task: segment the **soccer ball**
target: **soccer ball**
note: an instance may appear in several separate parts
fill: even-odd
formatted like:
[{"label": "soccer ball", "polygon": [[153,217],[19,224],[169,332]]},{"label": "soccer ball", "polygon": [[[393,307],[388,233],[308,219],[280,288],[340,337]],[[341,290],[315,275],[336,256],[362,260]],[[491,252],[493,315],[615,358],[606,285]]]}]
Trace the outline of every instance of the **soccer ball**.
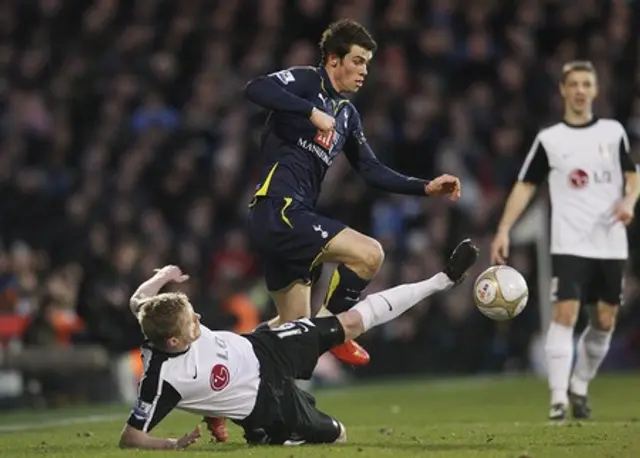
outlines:
[{"label": "soccer ball", "polygon": [[515,269],[509,266],[503,265],[492,266],[479,275],[474,284],[474,301],[481,313],[490,318],[497,321],[503,321],[511,319],[515,317],[522,312],[527,303],[529,293],[527,284],[523,276]]}]

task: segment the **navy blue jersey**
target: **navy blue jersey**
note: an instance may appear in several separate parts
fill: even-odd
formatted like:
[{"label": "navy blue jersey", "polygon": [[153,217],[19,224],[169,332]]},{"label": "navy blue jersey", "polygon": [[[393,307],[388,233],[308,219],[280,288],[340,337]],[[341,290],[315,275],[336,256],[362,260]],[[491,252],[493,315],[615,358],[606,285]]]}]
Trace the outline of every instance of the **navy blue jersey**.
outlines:
[{"label": "navy blue jersey", "polygon": [[[261,177],[255,193],[256,197],[265,196],[293,199],[311,208],[315,206],[320,193],[322,180],[337,155],[343,151],[351,164],[369,185],[382,190],[403,194],[424,195],[427,181],[405,176],[390,169],[379,161],[368,144],[364,135],[360,115],[351,102],[334,89],[324,68],[304,67],[295,67],[265,76],[258,77],[247,84],[245,94],[249,100],[270,111],[262,136],[262,149],[264,160],[261,170]],[[314,107],[333,116],[336,121],[335,129],[328,134],[321,134],[309,119]]]}]

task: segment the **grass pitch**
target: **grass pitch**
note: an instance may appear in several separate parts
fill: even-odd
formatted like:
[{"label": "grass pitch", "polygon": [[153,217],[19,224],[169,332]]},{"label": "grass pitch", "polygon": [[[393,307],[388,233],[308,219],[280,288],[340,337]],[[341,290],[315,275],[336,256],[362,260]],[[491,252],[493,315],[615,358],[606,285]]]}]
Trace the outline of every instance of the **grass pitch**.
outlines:
[{"label": "grass pitch", "polygon": [[[65,458],[86,457],[162,457],[185,453],[189,456],[259,457],[308,458],[376,457],[517,458],[551,458],[555,457],[596,458],[603,457],[640,458],[640,375],[626,374],[603,377],[594,382],[591,391],[594,420],[583,422],[568,421],[561,425],[547,423],[547,394],[545,382],[532,378],[474,379],[400,382],[318,392],[318,407],[340,419],[347,427],[349,443],[336,446],[270,447],[249,447],[244,444],[239,430],[231,425],[231,443],[213,444],[205,438],[184,452],[127,451],[117,449],[118,436],[129,410],[119,406],[86,408],[56,411],[10,413],[0,416],[0,456],[14,458],[44,456]],[[197,417],[175,411],[154,430],[154,434],[175,437],[190,431],[198,421]]]}]

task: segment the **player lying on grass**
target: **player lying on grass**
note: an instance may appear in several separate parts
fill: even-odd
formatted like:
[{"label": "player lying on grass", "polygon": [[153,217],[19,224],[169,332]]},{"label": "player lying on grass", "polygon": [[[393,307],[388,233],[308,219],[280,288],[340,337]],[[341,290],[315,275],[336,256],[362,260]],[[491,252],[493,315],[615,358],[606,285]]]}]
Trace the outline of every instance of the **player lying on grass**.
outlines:
[{"label": "player lying on grass", "polygon": [[142,349],[145,372],[139,387],[139,397],[121,434],[120,446],[126,448],[157,449],[184,449],[200,437],[200,427],[179,439],[157,438],[148,433],[174,408],[201,416],[229,418],[244,429],[247,442],[254,444],[340,443],[346,440],[346,430],[340,422],[317,409],[313,397],[296,386],[295,380],[310,378],[320,355],[334,347],[359,336],[368,330],[396,318],[428,296],[446,290],[462,281],[466,272],[477,261],[478,249],[467,239],[455,249],[443,271],[424,281],[402,285],[368,296],[349,310],[335,316],[296,320],[272,329],[263,329],[244,335],[223,331],[212,331],[201,324],[186,296],[180,293],[157,293],[168,282],[185,282],[188,278],[177,266],[166,266],[139,287],[129,302],[148,340]]}]

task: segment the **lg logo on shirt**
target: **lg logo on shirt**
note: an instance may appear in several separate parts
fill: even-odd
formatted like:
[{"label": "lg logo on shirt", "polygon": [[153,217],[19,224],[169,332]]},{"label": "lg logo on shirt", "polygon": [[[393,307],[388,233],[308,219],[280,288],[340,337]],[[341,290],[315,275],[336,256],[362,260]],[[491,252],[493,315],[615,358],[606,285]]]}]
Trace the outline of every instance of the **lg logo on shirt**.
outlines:
[{"label": "lg logo on shirt", "polygon": [[[568,178],[570,186],[575,189],[581,189],[587,187],[590,181],[589,174],[585,171],[581,169],[575,169],[571,171]],[[610,171],[598,171],[593,174],[593,180],[595,184],[608,184],[612,182],[612,175]]]},{"label": "lg logo on shirt", "polygon": [[222,390],[227,387],[230,381],[230,374],[228,369],[225,365],[221,364],[216,364],[212,369],[210,377],[210,385],[212,390],[217,392]]},{"label": "lg logo on shirt", "polygon": [[589,177],[587,172],[581,169],[574,169],[569,175],[569,183],[572,188],[576,189],[580,189],[584,188],[588,185],[589,181]]}]

